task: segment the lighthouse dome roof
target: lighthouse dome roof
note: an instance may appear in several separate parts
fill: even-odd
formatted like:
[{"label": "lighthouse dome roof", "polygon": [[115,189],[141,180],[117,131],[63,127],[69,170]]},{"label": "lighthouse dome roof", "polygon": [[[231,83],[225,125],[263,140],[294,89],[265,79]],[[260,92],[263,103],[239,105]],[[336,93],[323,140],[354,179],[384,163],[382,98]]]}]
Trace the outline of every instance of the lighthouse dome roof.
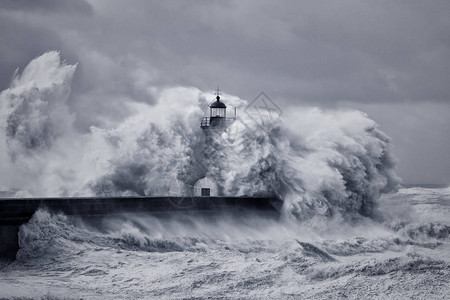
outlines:
[{"label": "lighthouse dome roof", "polygon": [[220,98],[221,97],[217,96],[215,101],[209,106],[212,108],[226,108],[226,106],[222,101],[221,103]]}]

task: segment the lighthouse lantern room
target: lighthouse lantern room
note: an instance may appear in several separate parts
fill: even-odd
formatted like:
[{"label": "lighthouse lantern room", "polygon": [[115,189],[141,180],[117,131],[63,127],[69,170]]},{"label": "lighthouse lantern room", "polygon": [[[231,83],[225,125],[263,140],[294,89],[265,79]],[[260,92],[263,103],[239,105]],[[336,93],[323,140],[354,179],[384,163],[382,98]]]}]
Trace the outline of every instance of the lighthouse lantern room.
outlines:
[{"label": "lighthouse lantern room", "polygon": [[201,128],[206,129],[212,127],[223,127],[227,125],[230,121],[234,121],[236,116],[236,112],[234,118],[229,118],[227,119],[226,115],[226,111],[227,107],[221,100],[220,96],[221,94],[218,87],[215,93],[216,95],[215,101],[209,104],[209,115],[207,112],[201,121]]}]

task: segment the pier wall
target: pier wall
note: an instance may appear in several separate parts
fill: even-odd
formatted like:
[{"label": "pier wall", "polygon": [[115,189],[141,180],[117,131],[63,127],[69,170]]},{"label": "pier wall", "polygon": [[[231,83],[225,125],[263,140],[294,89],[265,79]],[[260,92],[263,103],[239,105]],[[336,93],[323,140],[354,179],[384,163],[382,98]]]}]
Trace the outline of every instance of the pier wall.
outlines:
[{"label": "pier wall", "polygon": [[47,209],[54,212],[61,212],[67,215],[75,215],[88,218],[127,213],[142,213],[163,214],[177,212],[227,212],[235,210],[258,210],[277,214],[281,206],[281,202],[273,198],[247,197],[113,197],[109,198],[95,197],[85,197],[81,198],[69,197],[62,197],[58,198],[0,198],[0,258],[10,258],[14,259],[16,253],[19,248],[18,241],[18,231],[21,225],[27,222],[39,208]]}]

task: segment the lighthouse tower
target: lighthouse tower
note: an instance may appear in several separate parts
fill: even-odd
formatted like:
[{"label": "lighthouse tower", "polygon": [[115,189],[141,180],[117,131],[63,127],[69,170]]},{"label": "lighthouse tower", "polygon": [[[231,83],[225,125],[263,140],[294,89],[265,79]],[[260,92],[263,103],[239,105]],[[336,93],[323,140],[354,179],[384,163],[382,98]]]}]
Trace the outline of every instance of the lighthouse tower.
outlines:
[{"label": "lighthouse tower", "polygon": [[206,132],[216,129],[223,129],[230,124],[236,119],[236,109],[235,111],[234,118],[226,118],[227,107],[220,97],[221,93],[218,87],[215,93],[216,94],[215,101],[210,103],[204,117],[202,118],[200,126]]},{"label": "lighthouse tower", "polygon": [[[225,131],[228,126],[229,125],[236,120],[236,109],[235,109],[233,118],[227,118],[227,107],[220,97],[221,93],[218,87],[215,93],[216,97],[208,106],[202,119],[200,126],[203,130],[205,134],[205,148],[203,152],[204,157],[202,159],[208,158],[214,160],[214,154],[217,150],[216,146],[212,146],[216,137]],[[198,180],[193,187],[193,195],[196,196],[208,197],[213,196],[219,196],[221,193],[221,189],[211,178],[203,177]]]}]

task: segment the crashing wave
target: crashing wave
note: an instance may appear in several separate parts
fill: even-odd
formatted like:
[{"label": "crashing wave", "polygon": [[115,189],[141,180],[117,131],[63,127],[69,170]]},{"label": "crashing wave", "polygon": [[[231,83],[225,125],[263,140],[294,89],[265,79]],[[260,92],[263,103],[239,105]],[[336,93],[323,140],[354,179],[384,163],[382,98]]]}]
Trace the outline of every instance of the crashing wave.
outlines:
[{"label": "crashing wave", "polygon": [[76,254],[84,251],[105,248],[111,248],[121,250],[156,252],[203,251],[196,246],[203,241],[197,238],[178,238],[168,239],[155,237],[151,237],[125,221],[120,221],[121,229],[116,231],[100,226],[104,232],[100,231],[79,219],[75,217],[70,217],[60,213],[54,214],[46,210],[40,209],[33,216],[29,222],[20,227],[19,236],[19,243],[20,249],[17,254],[17,260],[26,260],[34,258],[55,258],[59,255]]},{"label": "crashing wave", "polygon": [[[252,195],[272,195],[283,199],[285,214],[300,219],[308,219],[313,217],[354,219],[363,216],[372,216],[379,194],[396,190],[399,181],[394,171],[395,163],[391,153],[390,140],[367,115],[357,111],[323,111],[315,108],[291,109],[282,118],[274,118],[261,124],[250,118],[237,119],[225,132],[216,135],[210,145],[206,145],[198,122],[205,104],[205,96],[194,88],[173,88],[158,91],[159,102],[152,107],[139,103],[124,103],[138,112],[114,128],[106,129],[92,126],[90,133],[79,133],[73,127],[73,116],[68,113],[67,101],[70,91],[70,85],[76,66],[62,63],[57,52],[48,52],[33,60],[13,82],[10,88],[1,93],[0,102],[6,109],[1,118],[3,141],[9,150],[10,168],[0,171],[4,174],[17,174],[15,183],[25,194],[45,196],[70,195],[167,195],[175,185],[181,193],[188,192],[194,181],[206,175],[217,183],[222,194],[231,196]],[[223,98],[239,109],[247,105],[244,100],[229,95]],[[205,155],[205,148],[212,147],[215,155]],[[28,163],[11,163],[19,156]],[[83,144],[74,147],[78,140]]]},{"label": "crashing wave", "polygon": [[72,80],[77,66],[62,63],[58,52],[52,51],[46,53],[30,62],[20,75],[16,75],[11,84],[10,88],[2,92],[0,104],[3,112],[2,120],[5,127],[8,149],[12,159],[22,155],[29,156],[35,151],[44,151],[50,149],[57,138],[63,134],[63,129],[71,125],[72,116],[68,113],[67,101],[70,94]]}]

